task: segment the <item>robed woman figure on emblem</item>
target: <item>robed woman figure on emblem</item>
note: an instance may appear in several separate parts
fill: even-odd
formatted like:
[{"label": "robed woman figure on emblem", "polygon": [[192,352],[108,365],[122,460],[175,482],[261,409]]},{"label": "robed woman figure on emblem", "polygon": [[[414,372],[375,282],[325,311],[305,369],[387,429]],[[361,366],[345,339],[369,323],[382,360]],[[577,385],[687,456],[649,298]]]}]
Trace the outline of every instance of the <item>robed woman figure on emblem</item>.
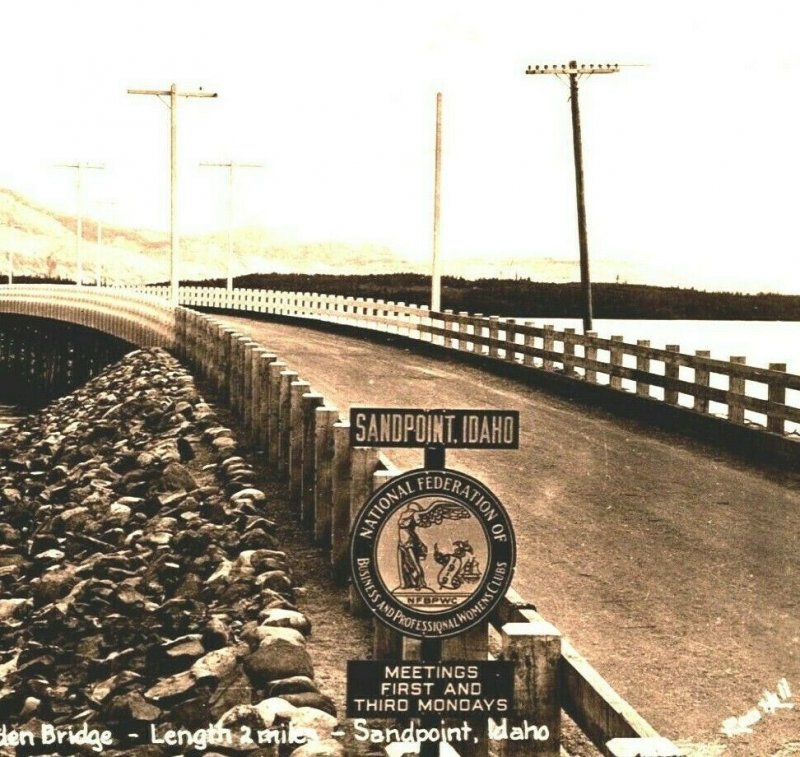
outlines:
[{"label": "robed woman figure on emblem", "polygon": [[471,517],[469,511],[462,505],[443,500],[438,500],[426,508],[419,502],[415,501],[408,504],[400,514],[398,525],[398,567],[400,579],[400,590],[434,591],[427,585],[422,561],[427,557],[428,548],[417,533],[417,528],[422,529],[441,524],[443,520],[457,520]]}]

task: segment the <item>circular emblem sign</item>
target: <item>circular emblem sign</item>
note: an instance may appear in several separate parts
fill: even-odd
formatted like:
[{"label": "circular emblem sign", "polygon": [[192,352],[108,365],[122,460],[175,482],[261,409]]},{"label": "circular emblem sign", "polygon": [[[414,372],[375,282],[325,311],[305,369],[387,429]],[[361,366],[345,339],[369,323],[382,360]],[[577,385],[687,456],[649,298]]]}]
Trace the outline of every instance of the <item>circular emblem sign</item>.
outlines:
[{"label": "circular emblem sign", "polygon": [[504,595],[511,582],[515,561],[514,535],[508,515],[496,497],[479,481],[457,471],[416,469],[394,478],[374,493],[358,515],[351,534],[351,565],[353,581],[368,607],[381,621],[405,635],[419,638],[453,636],[474,625],[487,616]]}]

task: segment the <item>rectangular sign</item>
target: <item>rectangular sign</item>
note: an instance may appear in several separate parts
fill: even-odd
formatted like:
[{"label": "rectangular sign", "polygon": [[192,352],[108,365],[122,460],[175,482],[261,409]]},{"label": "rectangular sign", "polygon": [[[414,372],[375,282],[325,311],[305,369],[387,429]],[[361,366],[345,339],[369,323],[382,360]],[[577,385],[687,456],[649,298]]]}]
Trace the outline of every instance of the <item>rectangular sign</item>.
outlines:
[{"label": "rectangular sign", "polygon": [[511,410],[373,408],[355,408],[350,409],[350,441],[352,446],[385,447],[424,447],[434,443],[450,448],[513,449],[519,448],[519,412]]},{"label": "rectangular sign", "polygon": [[401,716],[416,717],[429,715],[458,717],[462,719],[510,716],[513,705],[513,661],[449,661],[445,662],[359,661],[347,663],[347,716],[351,718],[394,717]]}]

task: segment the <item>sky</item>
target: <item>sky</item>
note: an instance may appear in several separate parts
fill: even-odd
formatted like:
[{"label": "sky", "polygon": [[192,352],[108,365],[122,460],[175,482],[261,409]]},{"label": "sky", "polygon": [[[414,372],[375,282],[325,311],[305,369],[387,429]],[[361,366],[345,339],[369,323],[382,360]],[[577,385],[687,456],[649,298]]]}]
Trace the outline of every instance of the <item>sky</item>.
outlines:
[{"label": "sky", "polygon": [[251,162],[264,167],[237,171],[236,224],[267,226],[283,237],[383,244],[421,261],[431,255],[436,92],[443,93],[442,264],[475,255],[490,263],[505,257],[574,259],[576,280],[578,249],[568,83],[557,77],[524,75],[529,63],[620,63],[619,74],[581,78],[580,93],[590,257],[617,265],[622,279],[637,275],[651,283],[751,291],[800,292],[796,231],[800,158],[800,49],[796,41],[800,7],[795,2],[663,2],[574,0],[570,3],[456,0],[258,2],[189,0],[72,0],[6,0],[0,62],[4,73],[0,184],[65,211],[76,208],[75,171],[57,164],[94,161],[106,168],[85,173],[85,203],[108,222],[164,229],[169,225],[169,109],[159,98],[126,94],[130,88],[166,90],[174,81],[181,90],[217,92],[217,99],[181,99],[178,104],[179,218],[183,233],[226,228],[227,170],[199,166],[200,162]]}]

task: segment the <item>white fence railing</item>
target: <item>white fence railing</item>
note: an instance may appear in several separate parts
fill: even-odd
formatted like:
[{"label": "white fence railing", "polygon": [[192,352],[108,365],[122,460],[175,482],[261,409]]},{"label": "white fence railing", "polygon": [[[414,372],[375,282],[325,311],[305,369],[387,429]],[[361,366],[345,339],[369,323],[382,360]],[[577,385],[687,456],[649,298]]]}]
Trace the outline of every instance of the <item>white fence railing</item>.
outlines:
[{"label": "white fence railing", "polygon": [[173,350],[175,344],[175,309],[166,304],[161,297],[126,290],[123,295],[117,290],[57,285],[0,285],[0,312],[19,314],[70,322],[96,329],[139,346],[158,346]]},{"label": "white fence railing", "polygon": [[[582,335],[569,328],[561,330],[527,321],[476,314],[430,311],[427,307],[373,299],[300,292],[202,287],[182,287],[179,302],[189,307],[249,312],[330,322],[405,336],[452,350],[485,356],[496,360],[560,374],[574,380],[631,393],[700,414],[723,418],[735,425],[759,428],[773,434],[797,438],[800,425],[800,375],[787,373],[785,363],[771,363],[765,367],[747,366],[745,356],[732,356],[727,360],[712,358],[708,350],[699,350],[692,354],[681,352],[679,345],[652,347],[649,341],[626,342],[622,336],[600,337],[593,331]],[[158,297],[168,297],[168,287],[147,287],[139,290]]]}]

